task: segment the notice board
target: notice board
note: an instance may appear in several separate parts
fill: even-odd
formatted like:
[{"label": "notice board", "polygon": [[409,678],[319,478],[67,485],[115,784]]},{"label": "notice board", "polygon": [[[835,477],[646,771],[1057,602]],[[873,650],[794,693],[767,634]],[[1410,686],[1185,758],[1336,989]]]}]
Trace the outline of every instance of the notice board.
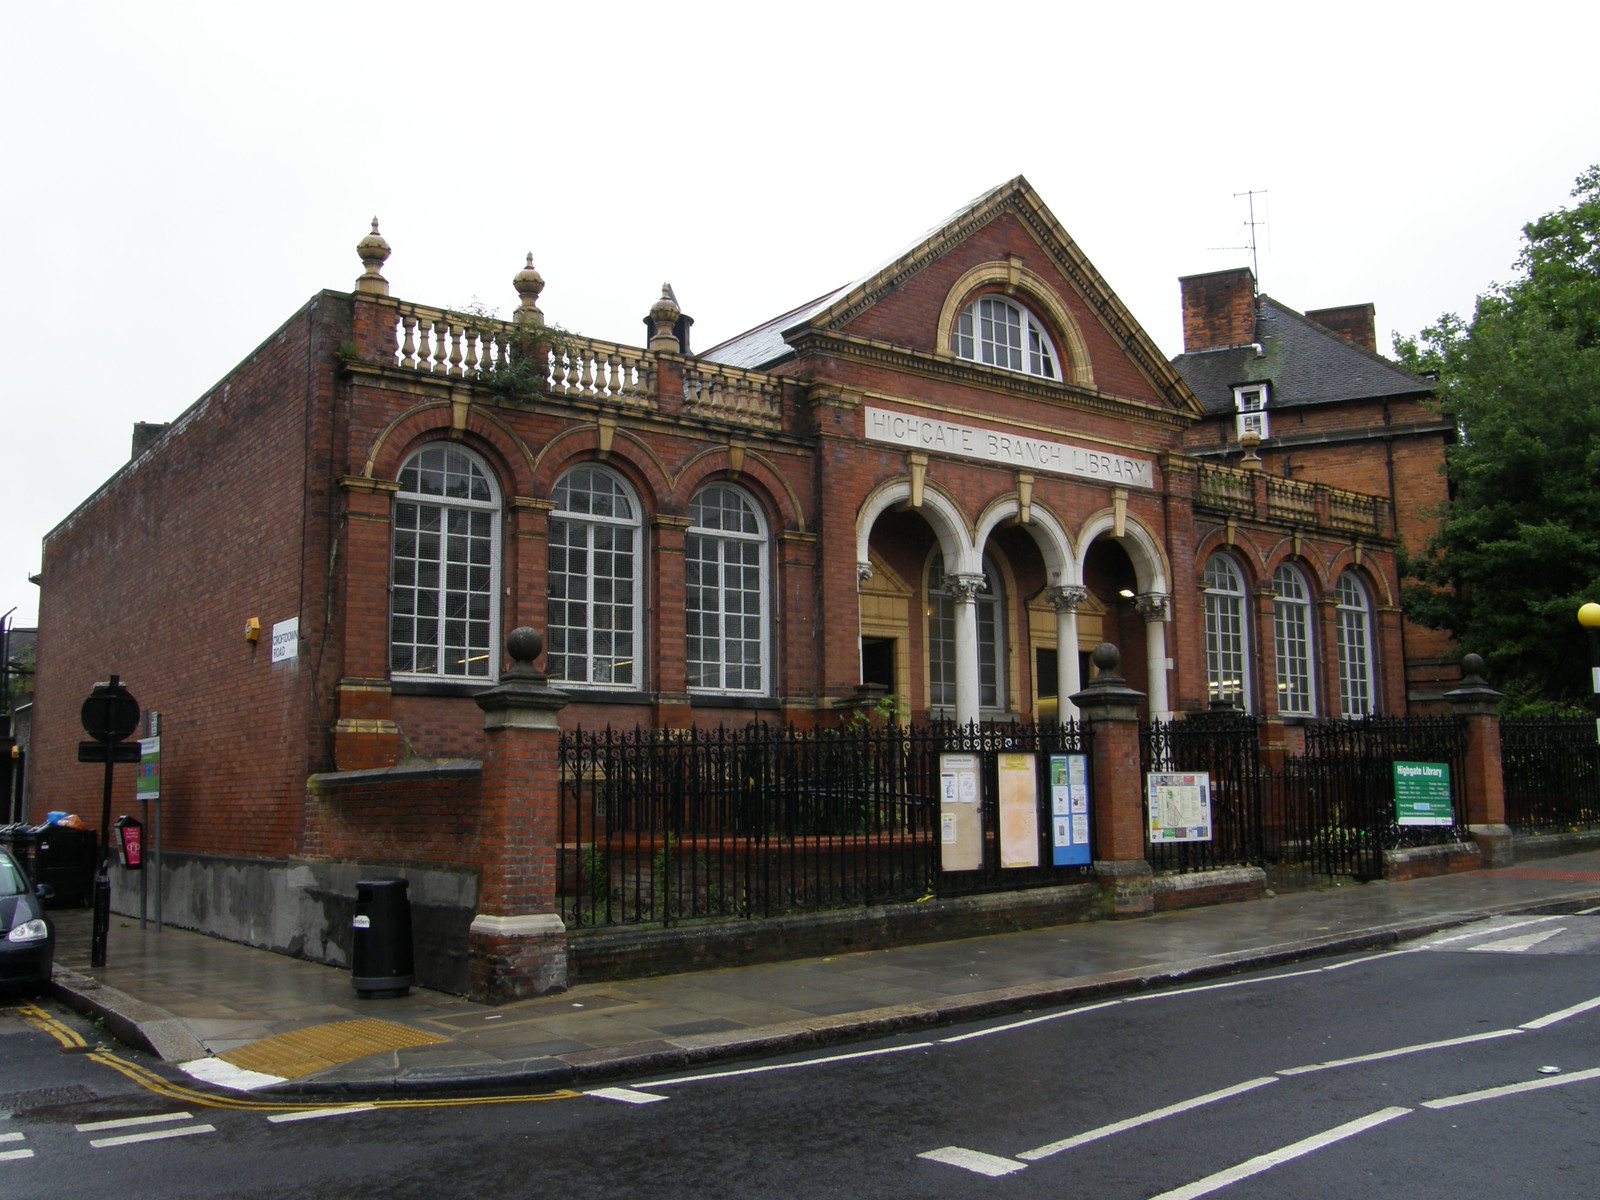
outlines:
[{"label": "notice board", "polygon": [[980,773],[978,756],[973,754],[940,754],[940,822],[941,868],[946,871],[976,870],[982,867],[983,834]]}]

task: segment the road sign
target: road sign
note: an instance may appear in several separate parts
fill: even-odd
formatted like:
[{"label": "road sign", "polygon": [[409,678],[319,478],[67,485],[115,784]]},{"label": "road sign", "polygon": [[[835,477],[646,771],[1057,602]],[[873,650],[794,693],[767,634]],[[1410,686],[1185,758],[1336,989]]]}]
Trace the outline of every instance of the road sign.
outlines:
[{"label": "road sign", "polygon": [[84,731],[95,741],[121,741],[134,732],[138,725],[140,709],[136,700],[114,674],[109,683],[96,683],[90,695],[83,703],[80,715]]},{"label": "road sign", "polygon": [[[139,742],[114,742],[109,745],[111,756],[109,761],[113,763],[139,763],[141,759],[141,747]],[[85,741],[79,743],[77,760],[82,763],[107,763],[107,743]]]}]

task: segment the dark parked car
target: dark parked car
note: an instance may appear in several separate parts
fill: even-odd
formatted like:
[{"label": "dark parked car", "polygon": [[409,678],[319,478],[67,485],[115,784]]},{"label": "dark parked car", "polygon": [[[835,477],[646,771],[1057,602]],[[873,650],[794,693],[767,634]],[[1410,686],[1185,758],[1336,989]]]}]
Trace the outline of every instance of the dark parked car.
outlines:
[{"label": "dark parked car", "polygon": [[48,885],[35,886],[10,851],[0,848],[0,987],[20,986],[37,992],[47,988],[52,977],[55,930],[41,903],[53,892]]}]

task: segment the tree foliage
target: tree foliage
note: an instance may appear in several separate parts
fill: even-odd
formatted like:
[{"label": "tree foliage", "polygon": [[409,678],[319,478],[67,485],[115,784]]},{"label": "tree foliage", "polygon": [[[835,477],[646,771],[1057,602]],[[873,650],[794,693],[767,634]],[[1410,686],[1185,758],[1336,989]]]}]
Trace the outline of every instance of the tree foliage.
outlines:
[{"label": "tree foliage", "polygon": [[1410,370],[1438,374],[1440,405],[1457,423],[1461,438],[1446,454],[1452,497],[1435,536],[1409,565],[1408,611],[1416,621],[1451,632],[1464,650],[1484,655],[1497,687],[1533,702],[1572,702],[1589,694],[1589,650],[1575,614],[1585,600],[1600,600],[1600,166],[1579,176],[1572,205],[1526,224],[1516,279],[1480,295],[1470,323],[1448,313],[1415,338],[1395,338],[1396,353]]}]

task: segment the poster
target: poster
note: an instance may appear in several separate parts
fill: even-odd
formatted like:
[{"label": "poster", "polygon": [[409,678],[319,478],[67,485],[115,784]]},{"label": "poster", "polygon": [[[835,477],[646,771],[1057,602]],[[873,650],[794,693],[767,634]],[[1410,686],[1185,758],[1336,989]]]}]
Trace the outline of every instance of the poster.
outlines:
[{"label": "poster", "polygon": [[973,754],[941,754],[939,759],[941,868],[946,871],[976,870],[982,867],[983,837],[978,756]]},{"label": "poster", "polygon": [[136,798],[145,801],[158,799],[160,795],[161,761],[161,740],[159,736],[139,739],[140,753],[139,767],[135,787]]},{"label": "poster", "polygon": [[1092,854],[1090,843],[1087,759],[1084,754],[1057,754],[1049,757],[1052,834],[1052,863],[1057,866],[1090,864]]},{"label": "poster", "polygon": [[1041,864],[1036,755],[1030,752],[1005,752],[998,755],[998,797],[1001,868],[1006,869],[1036,867]]},{"label": "poster", "polygon": [[1151,843],[1186,841],[1211,841],[1213,836],[1209,773],[1152,772],[1147,777],[1147,836]]},{"label": "poster", "polygon": [[1449,764],[1394,762],[1393,767],[1393,781],[1397,824],[1403,826],[1449,826],[1454,824]]}]

